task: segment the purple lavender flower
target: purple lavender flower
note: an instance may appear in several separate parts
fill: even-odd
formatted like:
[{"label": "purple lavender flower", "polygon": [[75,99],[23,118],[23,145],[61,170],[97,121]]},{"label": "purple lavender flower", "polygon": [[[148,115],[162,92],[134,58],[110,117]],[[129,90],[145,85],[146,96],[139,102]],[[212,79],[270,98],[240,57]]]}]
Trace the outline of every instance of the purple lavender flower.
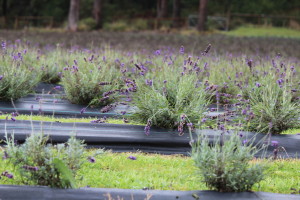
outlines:
[{"label": "purple lavender flower", "polygon": [[12,112],[11,115],[12,117],[16,117],[20,115],[16,112]]},{"label": "purple lavender flower", "polygon": [[180,117],[181,121],[184,121],[185,120],[187,116],[184,114],[183,113]]},{"label": "purple lavender flower", "polygon": [[244,145],[249,142],[248,141],[247,139],[245,140],[243,140],[242,144],[243,142],[243,146]]},{"label": "purple lavender flower", "polygon": [[151,120],[148,120],[146,125],[144,129],[146,135],[148,136],[150,134]]},{"label": "purple lavender flower", "polygon": [[121,111],[121,114],[124,115],[126,114],[126,111]]},{"label": "purple lavender flower", "polygon": [[1,44],[2,49],[5,50],[6,50],[6,42],[4,41],[2,41]]},{"label": "purple lavender flower", "polygon": [[297,89],[291,89],[291,92],[297,92]]},{"label": "purple lavender flower", "polygon": [[38,171],[39,169],[39,168],[35,166],[31,166],[25,165],[21,167],[25,169],[25,170],[34,171]]},{"label": "purple lavender flower", "polygon": [[86,110],[86,108],[82,108],[80,112],[82,115]]},{"label": "purple lavender flower", "polygon": [[261,88],[261,84],[257,82],[256,81],[255,86],[259,88],[260,86]]},{"label": "purple lavender flower", "polygon": [[206,118],[202,118],[201,121],[203,123],[204,123],[208,120]]},{"label": "purple lavender flower", "polygon": [[6,171],[5,171],[1,173],[1,176],[5,176],[10,179],[12,179],[14,177],[13,174],[9,173]]},{"label": "purple lavender flower", "polygon": [[134,160],[138,159],[134,156],[130,156],[126,158],[133,160]]},{"label": "purple lavender flower", "polygon": [[160,55],[161,53],[161,51],[160,50],[156,50],[155,53],[156,55]]},{"label": "purple lavender flower", "polygon": [[104,107],[99,111],[103,113],[109,112],[113,107],[114,109],[115,105],[113,104],[109,104],[111,105],[108,105]]},{"label": "purple lavender flower", "polygon": [[247,114],[247,110],[245,109],[242,110],[242,115],[246,115]]},{"label": "purple lavender flower", "polygon": [[94,157],[90,156],[89,155],[88,160],[89,162],[94,163],[96,162],[94,161],[96,161]]},{"label": "purple lavender flower", "polygon": [[208,45],[205,50],[204,50],[202,54],[204,55],[208,53],[211,48],[211,44],[208,44]]},{"label": "purple lavender flower", "polygon": [[146,85],[151,86],[153,85],[153,81],[151,80],[146,79],[145,81]]},{"label": "purple lavender flower", "polygon": [[13,117],[11,117],[12,122],[13,121],[15,121],[17,120]]},{"label": "purple lavender flower", "polygon": [[281,88],[284,81],[282,78],[278,79],[276,82]]},{"label": "purple lavender flower", "polygon": [[179,54],[184,54],[184,47],[182,45],[179,51],[181,53]]},{"label": "purple lavender flower", "polygon": [[279,144],[279,142],[277,141],[271,141],[271,145],[274,147],[277,147]]},{"label": "purple lavender flower", "polygon": [[247,62],[247,64],[250,69],[251,72],[252,70],[252,60],[250,59],[245,61]]},{"label": "purple lavender flower", "polygon": [[54,89],[58,89],[57,90],[61,89],[61,86],[55,86]]},{"label": "purple lavender flower", "polygon": [[3,75],[0,75],[0,82],[3,78]]},{"label": "purple lavender flower", "polygon": [[164,80],[163,83],[166,84],[167,82],[167,80]]}]

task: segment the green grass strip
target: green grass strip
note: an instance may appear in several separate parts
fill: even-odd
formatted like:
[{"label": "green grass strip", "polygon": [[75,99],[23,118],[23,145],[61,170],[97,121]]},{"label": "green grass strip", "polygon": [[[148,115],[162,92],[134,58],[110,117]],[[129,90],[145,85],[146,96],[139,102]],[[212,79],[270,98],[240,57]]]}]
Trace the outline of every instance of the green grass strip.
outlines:
[{"label": "green grass strip", "polygon": [[[79,171],[77,178],[76,176],[78,187],[83,187],[87,186],[99,188],[112,188],[135,189],[141,189],[146,188],[160,190],[179,190],[183,191],[192,190],[206,190],[208,189],[201,180],[201,176],[197,174],[197,170],[191,158],[178,155],[169,156],[156,154],[134,153],[115,153],[107,152],[95,157],[96,161],[95,163],[86,162]],[[266,174],[266,179],[257,184],[253,188],[254,191],[260,191],[278,193],[285,193],[287,194],[292,192],[291,188],[300,189],[300,160],[294,159],[267,161],[258,159],[252,161],[253,164],[261,162],[266,162],[269,168]],[[15,174],[15,179],[9,179],[4,177],[0,180],[0,184],[20,184],[21,177]],[[7,171],[14,173],[13,166],[5,167],[5,161],[0,161],[0,172]],[[86,157],[95,154],[96,150],[87,150]],[[135,156],[136,160],[127,159],[130,156]]]},{"label": "green grass strip", "polygon": [[221,32],[221,33],[232,36],[245,37],[275,37],[294,38],[300,38],[300,31],[286,28],[273,27],[257,26],[243,26],[236,29],[232,30],[228,32]]}]

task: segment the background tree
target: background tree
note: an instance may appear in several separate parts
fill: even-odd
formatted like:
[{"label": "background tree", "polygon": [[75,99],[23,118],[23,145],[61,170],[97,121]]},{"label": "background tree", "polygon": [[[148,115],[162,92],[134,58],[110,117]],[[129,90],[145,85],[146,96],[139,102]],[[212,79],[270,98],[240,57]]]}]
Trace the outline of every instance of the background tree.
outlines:
[{"label": "background tree", "polygon": [[78,26],[79,14],[79,8],[80,0],[70,0],[70,5],[68,19],[68,30],[75,31],[77,31]]},{"label": "background tree", "polygon": [[168,0],[157,0],[157,18],[166,18],[168,14]]},{"label": "background tree", "polygon": [[96,23],[96,29],[101,29],[103,25],[103,15],[102,17],[103,13],[102,11],[103,5],[103,1],[105,0],[94,0],[93,7],[93,18],[95,19]]},{"label": "background tree", "polygon": [[198,22],[197,29],[200,31],[204,31],[205,29],[205,25],[207,17],[207,6],[208,0],[199,0],[199,7]]},{"label": "background tree", "polygon": [[173,25],[174,28],[178,28],[180,25],[180,20],[179,22],[181,11],[180,7],[181,1],[179,0],[173,0]]}]

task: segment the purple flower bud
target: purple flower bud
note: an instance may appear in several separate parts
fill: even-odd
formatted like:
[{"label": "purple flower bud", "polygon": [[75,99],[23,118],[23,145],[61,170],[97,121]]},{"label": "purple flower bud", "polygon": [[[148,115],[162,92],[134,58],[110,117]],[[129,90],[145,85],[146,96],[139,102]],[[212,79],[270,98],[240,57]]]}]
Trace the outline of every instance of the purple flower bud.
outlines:
[{"label": "purple flower bud", "polygon": [[0,75],[0,82],[3,78],[3,75]]},{"label": "purple flower bud", "polygon": [[134,160],[138,159],[134,156],[130,156],[126,158],[133,160]]},{"label": "purple flower bud", "polygon": [[58,89],[57,90],[62,88],[60,87],[62,86],[55,86],[54,89]]},{"label": "purple flower bud", "polygon": [[6,50],[6,42],[4,41],[2,41],[1,44],[2,49],[5,50]]},{"label": "purple flower bud", "polygon": [[245,140],[243,140],[242,144],[243,142],[243,146],[244,145],[249,142],[248,141],[247,139]]},{"label": "purple flower bud", "polygon": [[184,54],[184,47],[182,45],[179,51],[181,53],[179,54]]},{"label": "purple flower bud", "polygon": [[7,178],[12,179],[14,178],[13,174],[7,173],[6,176]]},{"label": "purple flower bud", "polygon": [[17,120],[13,117],[11,117],[12,122],[13,121],[15,121]]},{"label": "purple flower bud", "polygon": [[204,123],[208,120],[206,118],[202,118],[201,122]]},{"label": "purple flower bud", "polygon": [[182,122],[183,121],[185,120],[187,116],[184,114],[182,114],[180,118],[181,118]]},{"label": "purple flower bud", "polygon": [[279,144],[279,142],[277,141],[271,141],[271,145],[274,147],[277,147]]},{"label": "purple flower bud", "polygon": [[193,127],[193,123],[187,123],[187,126],[191,128]]},{"label": "purple flower bud", "polygon": [[82,115],[86,110],[86,108],[82,108],[80,112]]},{"label": "purple flower bud", "polygon": [[256,81],[255,86],[259,88],[260,86],[261,88],[261,84],[257,82]]},{"label": "purple flower bud", "polygon": [[145,81],[146,85],[151,86],[153,85],[153,81],[151,80],[146,79]]},{"label": "purple flower bud", "polygon": [[160,55],[161,53],[161,51],[160,50],[156,50],[155,53],[156,55]]},{"label": "purple flower bud", "polygon": [[96,162],[94,161],[96,161],[94,157],[90,156],[89,155],[88,160],[89,162],[94,163]]}]

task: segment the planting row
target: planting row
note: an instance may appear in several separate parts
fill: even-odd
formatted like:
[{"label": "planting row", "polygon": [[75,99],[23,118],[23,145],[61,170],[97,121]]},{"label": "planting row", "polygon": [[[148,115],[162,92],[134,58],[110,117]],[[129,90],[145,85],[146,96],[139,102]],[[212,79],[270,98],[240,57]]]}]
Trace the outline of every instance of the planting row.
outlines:
[{"label": "planting row", "polygon": [[[253,131],[278,133],[289,128],[299,128],[300,109],[299,98],[299,73],[296,69],[300,66],[297,60],[284,59],[278,55],[273,58],[264,58],[257,56],[250,57],[244,56],[234,57],[230,55],[226,56],[215,56],[210,54],[212,46],[208,45],[198,56],[186,53],[183,45],[176,53],[167,48],[154,50],[151,54],[141,52],[135,53],[114,50],[107,48],[95,50],[64,50],[58,47],[54,50],[44,51],[32,48],[21,42],[8,46],[3,40],[2,45],[0,67],[0,101],[7,101],[16,100],[30,93],[39,82],[59,83],[63,86],[68,100],[72,103],[82,105],[82,114],[86,108],[103,106],[99,112],[107,112],[119,104],[129,104],[135,108],[130,117],[146,124],[145,133],[149,135],[151,126],[170,128],[177,128],[181,135],[186,128],[192,129],[205,126],[212,127],[225,131],[228,125]],[[222,104],[226,112],[222,116],[206,117],[207,112],[218,110]],[[211,103],[216,103],[217,108],[207,109]],[[61,90],[60,85],[52,89]]]}]

